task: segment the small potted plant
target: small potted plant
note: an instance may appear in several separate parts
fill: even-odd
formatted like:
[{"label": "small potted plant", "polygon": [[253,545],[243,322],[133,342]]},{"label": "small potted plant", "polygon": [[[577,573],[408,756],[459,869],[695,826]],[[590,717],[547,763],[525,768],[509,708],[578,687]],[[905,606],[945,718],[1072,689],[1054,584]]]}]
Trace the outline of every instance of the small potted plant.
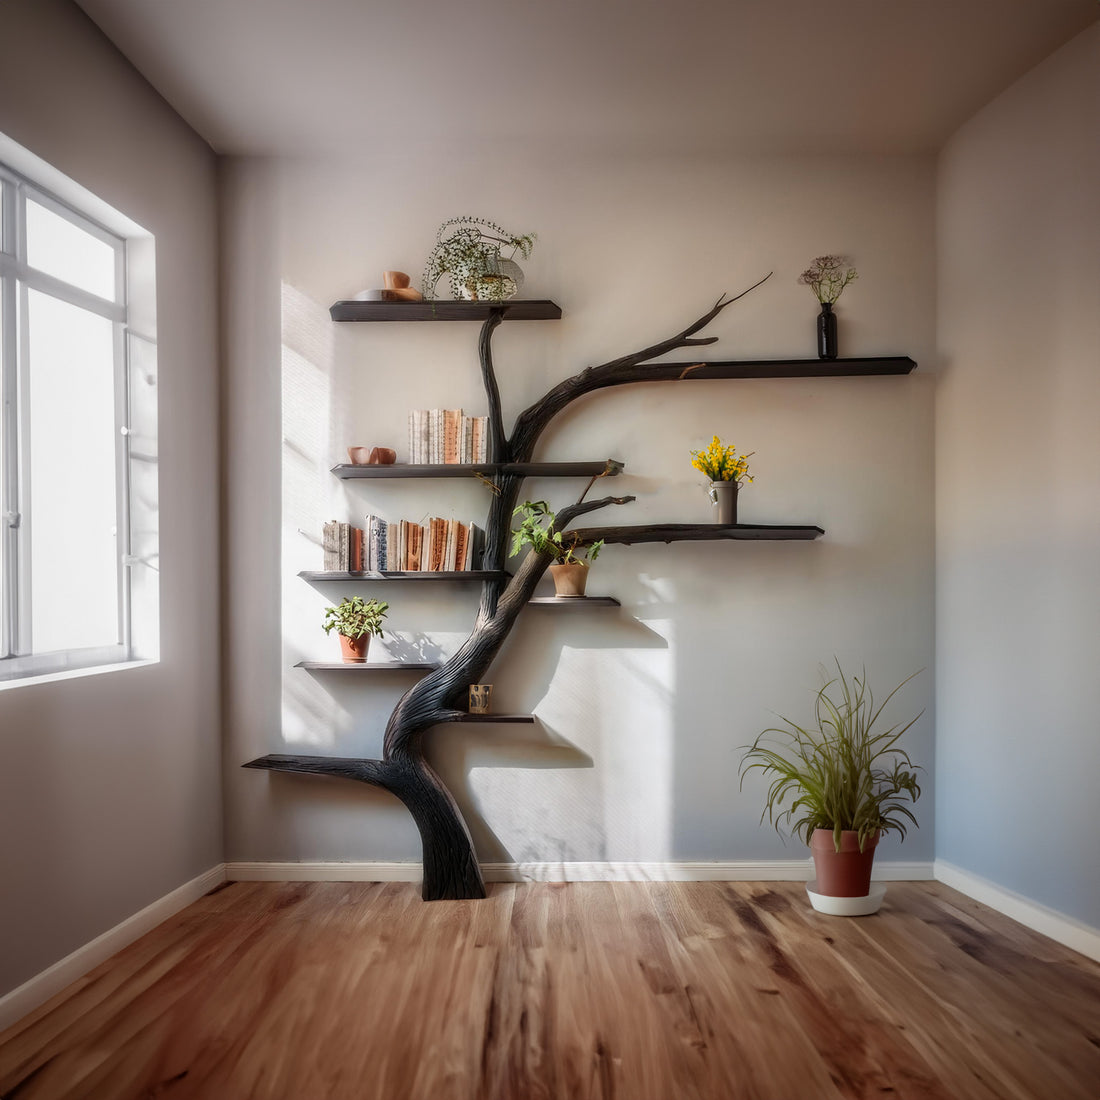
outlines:
[{"label": "small potted plant", "polygon": [[388,604],[372,599],[365,601],[360,597],[343,598],[338,606],[326,608],[323,626],[327,635],[335,628],[340,636],[342,659],[347,663],[364,663],[366,659],[371,635],[383,636],[382,623],[388,611]]},{"label": "small potted plant", "polygon": [[436,285],[446,274],[453,298],[487,301],[503,301],[515,294],[523,282],[523,272],[513,258],[517,255],[529,259],[536,238],[535,234],[514,235],[495,223],[481,218],[457,217],[444,222],[437,231],[435,244],[427,260],[422,280],[423,295],[427,299],[434,298]]},{"label": "small potted plant", "polygon": [[811,264],[799,277],[798,282],[811,288],[821,306],[818,322],[818,354],[821,359],[836,359],[838,354],[837,321],[832,308],[846,286],[858,277],[856,269],[850,266],[849,261],[841,256],[830,254],[816,257]]},{"label": "small potted plant", "polygon": [[867,898],[870,894],[870,880],[874,851],[881,835],[893,831],[905,838],[907,822],[918,825],[906,802],[915,803],[921,792],[913,763],[898,741],[920,717],[882,729],[876,727],[884,708],[911,676],[901,683],[876,707],[865,675],[847,677],[837,662],[838,675],[817,691],[814,724],[804,728],[784,718],[785,727],[765,729],[747,749],[740,764],[741,785],[747,774],[757,768],[770,779],[764,812],[779,830],[782,821],[811,846],[817,878],[810,899],[819,907],[815,894],[827,898]]},{"label": "small potted plant", "polygon": [[717,507],[717,522],[721,525],[733,525],[737,523],[737,496],[742,483],[754,481],[748,470],[748,459],[754,452],[739,456],[734,445],[723,445],[718,436],[714,435],[709,446],[701,451],[692,451],[692,466],[710,478],[709,494],[712,501]]},{"label": "small potted plant", "polygon": [[555,518],[546,501],[535,502],[527,501],[515,509],[513,514],[522,516],[520,527],[514,531],[511,556],[515,556],[524,545],[528,545],[537,553],[552,554],[555,563],[549,567],[555,586],[556,595],[560,598],[584,597],[590,561],[595,561],[603,545],[603,539],[586,546],[579,546],[576,535],[566,537],[554,527]]}]

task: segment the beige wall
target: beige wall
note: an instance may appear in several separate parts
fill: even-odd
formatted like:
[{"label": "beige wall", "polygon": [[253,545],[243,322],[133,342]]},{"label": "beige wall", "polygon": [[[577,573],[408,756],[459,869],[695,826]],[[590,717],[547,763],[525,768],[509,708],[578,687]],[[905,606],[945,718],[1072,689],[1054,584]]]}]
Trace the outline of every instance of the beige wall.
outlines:
[{"label": "beige wall", "polygon": [[[217,281],[214,156],[68,0],[8,0],[0,6],[0,130],[154,233],[157,249],[161,483],[160,540],[161,661],[157,665],[0,691],[0,836],[0,879],[3,883],[3,934],[0,938],[0,992],[9,990],[222,859],[219,735]],[[73,470],[73,493],[80,492],[79,470]]]},{"label": "beige wall", "polygon": [[937,857],[1060,911],[1100,927],[1100,885],[1095,850],[1098,828],[1100,603],[1100,205],[1100,27],[1093,26],[1017,82],[966,124],[942,152],[938,183],[938,297],[941,376],[936,405],[937,585]]},{"label": "beige wall", "polygon": [[[523,295],[558,300],[563,321],[505,324],[494,343],[507,421],[565,375],[679,331],[725,291],[737,292],[774,268],[773,279],[714,322],[712,358],[814,356],[815,301],[796,277],[814,255],[831,250],[851,252],[862,274],[839,303],[842,354],[910,354],[924,366],[910,378],[692,383],[605,391],[575,405],[543,437],[541,458],[621,458],[628,464],[615,489],[639,497],[615,522],[708,521],[711,510],[688,454],[716,432],[752,452],[756,482],[742,496],[745,521],[819,523],[828,534],[819,542],[611,547],[601,556],[590,584],[621,599],[621,611],[527,611],[491,672],[499,707],[538,714],[539,726],[439,730],[430,751],[466,809],[482,857],[491,860],[798,859],[802,851],[759,825],[761,785],[737,789],[738,748],[781,713],[807,718],[820,664],[836,656],[886,691],[911,672],[927,669],[904,697],[907,712],[929,707],[911,738],[915,758],[932,767],[932,537],[933,167],[932,158],[545,157],[534,147],[490,149],[439,164],[426,152],[393,161],[238,165],[226,175],[226,201],[250,220],[237,248],[278,245],[262,264],[237,254],[242,277],[228,286],[230,331],[264,345],[229,356],[228,385],[242,395],[228,417],[228,439],[245,464],[250,499],[283,501],[281,562],[268,541],[271,528],[246,502],[229,512],[229,590],[232,596],[231,707],[227,733],[227,857],[232,860],[417,860],[420,846],[406,811],[386,794],[329,780],[241,771],[236,765],[268,751],[377,756],[386,718],[406,682],[310,677],[292,664],[334,652],[320,628],[321,610],[343,587],[310,588],[295,572],[320,567],[321,551],[310,539],[325,519],[358,517],[372,508],[392,518],[484,515],[484,490],[462,482],[341,483],[327,472],[348,443],[392,444],[403,452],[408,408],[438,405],[483,412],[473,325],[333,325],[329,304],[373,284],[392,266],[418,274],[439,222],[463,211],[488,214],[515,230],[540,234]],[[470,629],[476,591],[389,584],[391,647],[423,645],[446,656]],[[264,595],[282,602],[282,653],[244,635]],[[919,812],[925,827],[885,859],[931,859],[932,781]],[[558,505],[574,498],[581,484],[529,482],[529,493]],[[271,348],[282,338],[282,385]]]}]

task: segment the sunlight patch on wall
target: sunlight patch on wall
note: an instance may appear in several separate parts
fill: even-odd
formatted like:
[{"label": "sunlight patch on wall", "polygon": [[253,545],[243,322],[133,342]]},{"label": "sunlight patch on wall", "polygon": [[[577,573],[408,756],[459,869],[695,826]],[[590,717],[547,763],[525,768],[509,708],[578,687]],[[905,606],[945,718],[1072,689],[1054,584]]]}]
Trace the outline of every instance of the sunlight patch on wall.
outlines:
[{"label": "sunlight patch on wall", "polygon": [[349,715],[314,676],[292,666],[301,659],[320,656],[318,649],[327,641],[335,654],[336,640],[324,637],[321,627],[323,608],[330,598],[339,600],[339,593],[320,593],[296,575],[300,570],[319,570],[322,566],[321,525],[336,515],[332,505],[331,453],[334,361],[333,330],[327,309],[284,282],[281,297],[282,336],[281,389],[282,423],[282,590],[283,644],[282,722],[285,741],[300,746],[334,746],[337,732],[349,724]]},{"label": "sunlight patch on wall", "polygon": [[[671,851],[671,795],[673,775],[671,736],[672,659],[668,648],[631,651],[564,645],[545,697],[535,707],[538,735],[522,750],[473,753],[470,758],[470,792],[507,856],[516,861],[583,861],[631,858],[666,859]],[[670,626],[654,623],[653,630],[666,633]],[[516,767],[516,756],[521,755],[524,763]]]}]

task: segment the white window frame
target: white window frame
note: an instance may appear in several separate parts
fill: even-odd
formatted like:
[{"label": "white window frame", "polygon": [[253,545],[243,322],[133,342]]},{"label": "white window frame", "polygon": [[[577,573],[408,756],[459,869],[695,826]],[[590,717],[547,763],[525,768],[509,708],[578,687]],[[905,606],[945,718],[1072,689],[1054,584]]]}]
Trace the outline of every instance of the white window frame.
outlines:
[{"label": "white window frame", "polygon": [[[0,305],[3,337],[0,347],[0,415],[4,419],[0,460],[0,538],[4,538],[4,565],[0,582],[0,683],[78,669],[91,669],[134,661],[131,586],[131,520],[130,343],[138,334],[129,330],[127,299],[127,239],[8,166],[0,162],[0,186],[3,190],[0,218]],[[29,389],[30,350],[25,339],[30,290],[37,291],[111,321],[114,335],[115,475],[118,622],[117,643],[105,646],[35,653],[31,633],[31,531],[34,505],[30,498]],[[27,262],[26,207],[28,197],[114,249],[114,301],[108,300],[36,269]],[[78,491],[79,470],[73,470],[74,491]]]}]

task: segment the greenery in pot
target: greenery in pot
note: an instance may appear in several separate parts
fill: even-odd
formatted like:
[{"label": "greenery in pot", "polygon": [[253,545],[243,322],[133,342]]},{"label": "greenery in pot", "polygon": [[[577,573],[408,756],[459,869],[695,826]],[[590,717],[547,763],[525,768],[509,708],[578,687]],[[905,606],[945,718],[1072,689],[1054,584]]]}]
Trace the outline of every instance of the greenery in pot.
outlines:
[{"label": "greenery in pot", "polygon": [[526,501],[515,509],[513,515],[522,516],[520,527],[513,532],[513,542],[510,556],[515,556],[524,545],[529,545],[538,553],[550,553],[558,564],[584,564],[582,557],[594,562],[603,546],[603,540],[599,540],[588,546],[578,546],[575,534],[567,540],[554,527],[555,513],[550,511],[547,501]]},{"label": "greenery in pot", "polygon": [[453,297],[502,301],[516,291],[516,281],[507,273],[512,260],[517,254],[527,259],[531,256],[536,234],[513,235],[496,223],[485,219],[462,216],[450,219],[442,224],[437,232],[435,244],[427,260],[422,280],[422,290],[426,300],[434,297],[437,284],[446,274]]},{"label": "greenery in pot", "polygon": [[365,602],[360,596],[343,598],[338,606],[325,608],[324,630],[327,635],[335,628],[340,635],[353,639],[373,635],[383,636],[382,623],[388,610],[388,603],[371,599]]},{"label": "greenery in pot", "polygon": [[749,772],[758,769],[771,779],[764,810],[778,831],[783,821],[809,845],[814,830],[831,829],[837,853],[841,850],[841,833],[847,830],[856,831],[861,852],[868,839],[878,832],[906,834],[906,821],[918,825],[906,802],[915,803],[921,792],[915,772],[922,770],[897,743],[924,711],[908,722],[883,729],[875,727],[886,705],[913,676],[903,681],[876,707],[865,675],[847,677],[837,661],[838,676],[830,680],[816,693],[815,724],[807,729],[783,717],[784,727],[765,729],[745,751],[740,765],[741,785]]},{"label": "greenery in pot", "polygon": [[858,273],[844,257],[830,254],[816,257],[811,264],[799,277],[798,283],[809,286],[821,304],[832,304],[836,302],[845,287],[858,277]]}]

